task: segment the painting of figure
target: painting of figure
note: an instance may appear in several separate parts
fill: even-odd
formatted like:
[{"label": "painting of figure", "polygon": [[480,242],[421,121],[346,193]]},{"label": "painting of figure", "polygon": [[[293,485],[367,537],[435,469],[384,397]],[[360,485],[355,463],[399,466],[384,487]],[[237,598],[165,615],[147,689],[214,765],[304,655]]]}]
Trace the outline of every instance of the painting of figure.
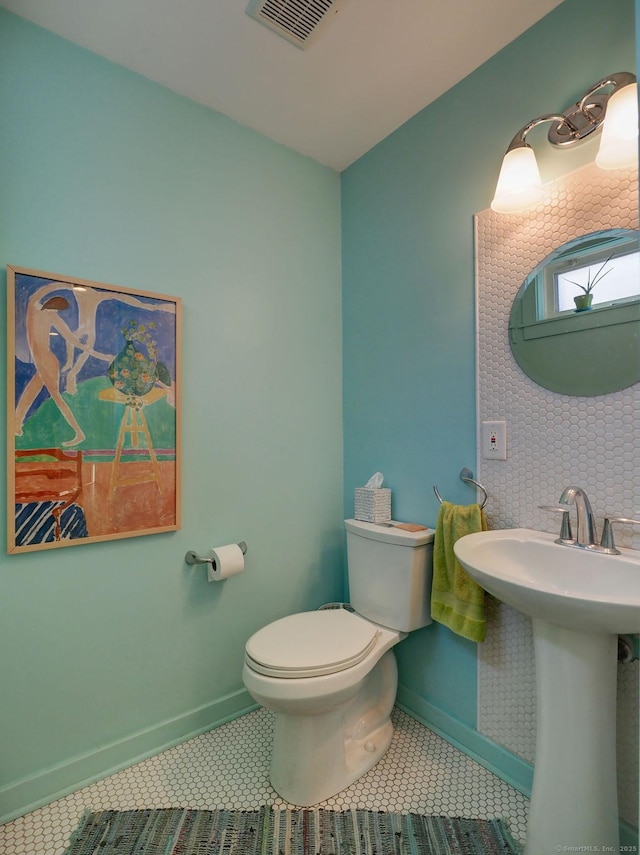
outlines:
[{"label": "painting of figure", "polygon": [[178,298],[14,267],[7,268],[8,368],[8,549],[10,553],[174,530],[180,526],[180,444],[179,374],[181,302]]}]

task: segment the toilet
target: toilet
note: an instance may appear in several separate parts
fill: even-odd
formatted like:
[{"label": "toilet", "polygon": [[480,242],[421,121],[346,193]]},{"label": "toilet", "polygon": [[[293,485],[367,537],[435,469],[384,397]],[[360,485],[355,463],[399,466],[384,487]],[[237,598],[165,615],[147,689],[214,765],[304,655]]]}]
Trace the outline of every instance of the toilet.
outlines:
[{"label": "toilet", "polygon": [[284,800],[298,806],[312,806],[338,793],[368,771],[387,752],[393,733],[390,717],[397,691],[397,668],[393,647],[411,631],[430,624],[433,530],[407,531],[391,523],[381,525],[355,520],[345,520],[350,601],[349,606],[325,607],[284,617],[257,631],[246,643],[242,682],[256,702],[275,713],[270,777],[272,785]]}]

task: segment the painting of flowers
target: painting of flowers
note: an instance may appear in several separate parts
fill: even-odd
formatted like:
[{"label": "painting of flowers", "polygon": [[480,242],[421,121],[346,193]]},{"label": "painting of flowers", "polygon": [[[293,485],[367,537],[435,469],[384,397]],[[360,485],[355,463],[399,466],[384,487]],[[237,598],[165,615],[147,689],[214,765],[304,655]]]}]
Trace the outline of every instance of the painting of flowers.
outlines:
[{"label": "painting of flowers", "polygon": [[180,525],[180,332],[181,304],[179,298],[9,266],[7,270],[8,366],[8,552],[12,553],[176,530]]}]

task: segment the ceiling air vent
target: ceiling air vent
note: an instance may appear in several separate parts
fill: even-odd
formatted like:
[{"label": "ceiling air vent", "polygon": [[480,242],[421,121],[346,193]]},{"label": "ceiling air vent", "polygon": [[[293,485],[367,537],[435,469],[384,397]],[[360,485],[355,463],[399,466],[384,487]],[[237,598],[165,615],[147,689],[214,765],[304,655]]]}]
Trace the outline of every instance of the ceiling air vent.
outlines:
[{"label": "ceiling air vent", "polygon": [[343,4],[346,0],[251,0],[246,11],[248,15],[280,35],[300,48],[304,48],[309,44],[311,37],[316,35],[321,26],[327,23]]}]

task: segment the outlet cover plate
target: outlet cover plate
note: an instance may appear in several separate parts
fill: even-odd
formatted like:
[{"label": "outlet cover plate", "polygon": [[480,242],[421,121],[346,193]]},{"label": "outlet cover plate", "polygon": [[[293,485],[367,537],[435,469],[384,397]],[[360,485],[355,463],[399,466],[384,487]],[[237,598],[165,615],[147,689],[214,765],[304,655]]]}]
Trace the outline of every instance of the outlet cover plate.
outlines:
[{"label": "outlet cover plate", "polygon": [[481,453],[483,459],[506,460],[507,456],[506,431],[506,421],[483,421],[481,425]]}]

